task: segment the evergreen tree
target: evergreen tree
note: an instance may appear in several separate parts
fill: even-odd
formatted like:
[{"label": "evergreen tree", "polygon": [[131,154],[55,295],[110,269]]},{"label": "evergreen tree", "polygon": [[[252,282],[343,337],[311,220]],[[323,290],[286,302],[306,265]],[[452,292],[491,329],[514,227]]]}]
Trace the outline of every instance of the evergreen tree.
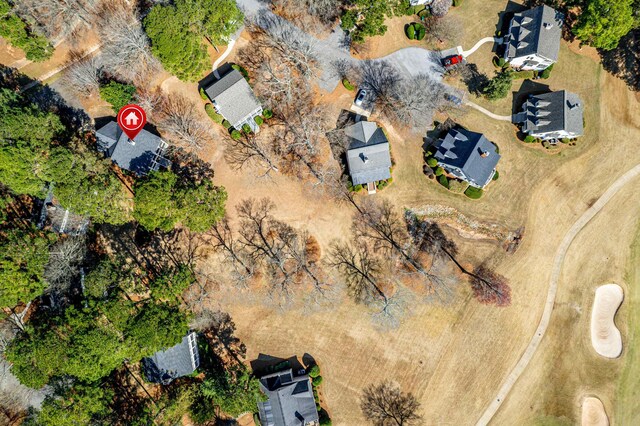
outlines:
[{"label": "evergreen tree", "polygon": [[112,390],[97,383],[85,383],[79,382],[63,390],[56,395],[50,395],[45,399],[39,412],[34,416],[35,424],[43,426],[72,426],[96,424],[110,415],[111,411],[109,404],[113,398],[114,394]]},{"label": "evergreen tree", "polygon": [[636,25],[633,6],[634,0],[587,0],[582,12],[579,16],[578,23],[573,29],[574,34],[581,40],[597,48],[608,50],[616,48],[621,38],[624,36]]},{"label": "evergreen tree", "polygon": [[495,100],[504,98],[507,96],[512,85],[512,77],[510,71],[504,71],[500,72],[497,72],[495,77],[489,81],[483,89],[483,93],[486,98],[490,100]]},{"label": "evergreen tree", "polygon": [[111,81],[105,85],[100,87],[99,92],[102,99],[110,103],[115,114],[117,114],[122,107],[133,102],[134,96],[136,92],[135,86],[127,84],[120,83],[116,81]]}]

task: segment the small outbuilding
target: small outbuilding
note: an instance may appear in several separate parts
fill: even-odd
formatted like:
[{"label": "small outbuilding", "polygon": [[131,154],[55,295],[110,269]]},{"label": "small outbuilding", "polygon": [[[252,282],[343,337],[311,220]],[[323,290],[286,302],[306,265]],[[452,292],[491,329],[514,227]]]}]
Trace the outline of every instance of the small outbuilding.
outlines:
[{"label": "small outbuilding", "polygon": [[259,131],[259,127],[255,120],[255,118],[261,115],[263,111],[262,106],[255,96],[250,86],[241,73],[237,70],[233,68],[220,78],[204,88],[205,93],[211,101],[216,111],[221,115],[236,129],[240,130],[245,124],[249,126],[254,133]]},{"label": "small outbuilding", "polygon": [[153,356],[143,359],[142,363],[145,375],[150,382],[159,383],[166,385],[177,378],[189,375],[196,371],[199,366],[199,354],[197,344],[197,336],[195,332],[192,332],[183,337],[182,341],[176,345],[168,349],[156,352]]},{"label": "small outbuilding", "polygon": [[130,171],[140,176],[144,176],[150,172],[155,171],[161,168],[168,168],[171,164],[169,160],[164,157],[168,144],[160,137],[144,129],[139,132],[133,140],[126,135],[115,121],[111,121],[96,131],[98,150],[102,152],[122,169]]},{"label": "small outbuilding", "polygon": [[523,105],[521,112],[515,116],[515,123],[521,123],[523,133],[544,140],[548,140],[568,138],[575,138],[583,135],[583,105],[577,94],[563,90],[537,95],[530,95]]},{"label": "small outbuilding", "polygon": [[444,169],[449,175],[467,182],[473,187],[484,188],[492,179],[496,171],[496,167],[501,157],[498,153],[495,145],[488,140],[483,134],[474,132],[461,128],[454,128],[449,130],[445,136],[434,143],[436,150],[433,157],[438,161],[438,165]]},{"label": "small outbuilding", "polygon": [[359,122],[344,128],[344,134],[348,141],[347,159],[348,167],[353,185],[366,185],[369,193],[376,193],[376,182],[389,179],[391,175],[390,167],[392,166],[390,152],[390,147],[387,138],[382,129],[375,122],[363,121]]},{"label": "small outbuilding", "polygon": [[511,20],[508,32],[505,38],[505,47],[504,58],[514,69],[542,71],[557,61],[559,52],[564,15],[549,6],[544,5],[515,14]]}]

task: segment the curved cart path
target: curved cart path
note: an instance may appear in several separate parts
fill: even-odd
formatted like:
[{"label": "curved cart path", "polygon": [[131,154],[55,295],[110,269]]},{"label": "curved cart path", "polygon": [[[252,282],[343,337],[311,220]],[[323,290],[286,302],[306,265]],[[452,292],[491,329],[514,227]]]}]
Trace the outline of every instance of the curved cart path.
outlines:
[{"label": "curved cart path", "polygon": [[613,183],[603,194],[573,225],[566,234],[556,252],[553,265],[549,288],[542,317],[536,330],[529,344],[516,365],[503,382],[502,386],[495,397],[479,419],[476,425],[483,426],[489,423],[508,395],[510,391],[533,357],[549,325],[557,291],[558,283],[564,260],[569,247],[577,235],[598,212],[615,196],[618,191],[635,178],[640,175],[640,164],[638,164]]}]

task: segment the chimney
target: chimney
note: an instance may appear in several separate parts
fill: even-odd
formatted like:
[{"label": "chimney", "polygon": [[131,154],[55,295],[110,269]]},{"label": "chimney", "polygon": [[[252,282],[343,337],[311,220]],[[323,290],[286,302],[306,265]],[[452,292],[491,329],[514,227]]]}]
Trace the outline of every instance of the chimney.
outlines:
[{"label": "chimney", "polygon": [[127,142],[133,146],[135,146],[135,141],[133,139],[127,138]]},{"label": "chimney", "polygon": [[571,104],[570,102],[569,107],[570,108],[568,109],[573,110],[579,107],[580,105],[578,101],[577,103]]}]

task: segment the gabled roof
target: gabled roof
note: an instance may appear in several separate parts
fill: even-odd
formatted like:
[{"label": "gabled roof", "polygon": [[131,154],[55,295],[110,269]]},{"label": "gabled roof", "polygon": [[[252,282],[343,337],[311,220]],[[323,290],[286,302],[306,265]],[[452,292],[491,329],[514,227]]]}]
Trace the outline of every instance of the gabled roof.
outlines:
[{"label": "gabled roof", "polygon": [[437,141],[435,145],[437,150],[434,156],[438,161],[439,164],[451,172],[458,169],[459,173],[454,173],[475,186],[484,187],[492,177],[495,168],[501,156],[497,153],[496,148],[483,134],[469,131],[465,129],[460,128],[449,130],[445,137]]},{"label": "gabled roof", "polygon": [[564,15],[545,5],[544,5],[519,13],[515,13],[511,25],[511,29],[509,43],[507,47],[508,51],[508,58],[512,58],[521,57],[533,54],[537,54],[553,61],[557,61],[564,17]]},{"label": "gabled roof", "polygon": [[235,126],[255,111],[261,107],[250,86],[239,71],[233,69],[220,79],[214,82],[204,90],[207,95],[215,105],[220,113],[226,119]]},{"label": "gabled roof", "polygon": [[361,121],[344,129],[344,133],[349,141],[349,148],[347,152],[347,161],[353,185],[363,184],[387,179],[391,177],[389,168],[391,167],[390,149],[388,141],[382,130],[373,122]]},{"label": "gabled roof", "polygon": [[132,141],[127,137],[115,121],[112,121],[96,131],[96,136],[98,140],[98,149],[103,152],[115,162],[120,168],[131,171],[139,175],[144,175],[161,167],[167,167],[171,164],[163,156],[166,149],[167,145],[160,137],[149,132],[143,129]]},{"label": "gabled roof", "polygon": [[566,131],[574,134],[578,136],[583,134],[583,105],[580,99],[576,94],[564,90],[537,95],[531,95],[523,105],[523,131],[526,133],[541,133],[561,131]]},{"label": "gabled roof", "polygon": [[199,357],[196,333],[192,332],[185,336],[179,344],[165,350],[156,352],[153,356],[144,359],[145,374],[148,380],[155,383],[160,383],[167,384],[176,378],[186,376],[193,373],[199,367]]},{"label": "gabled roof", "polygon": [[265,402],[258,403],[259,407],[261,423],[265,426],[295,426],[306,425],[319,420],[309,375],[294,377],[291,369],[285,371],[265,376],[260,379],[260,388],[269,399]]}]

